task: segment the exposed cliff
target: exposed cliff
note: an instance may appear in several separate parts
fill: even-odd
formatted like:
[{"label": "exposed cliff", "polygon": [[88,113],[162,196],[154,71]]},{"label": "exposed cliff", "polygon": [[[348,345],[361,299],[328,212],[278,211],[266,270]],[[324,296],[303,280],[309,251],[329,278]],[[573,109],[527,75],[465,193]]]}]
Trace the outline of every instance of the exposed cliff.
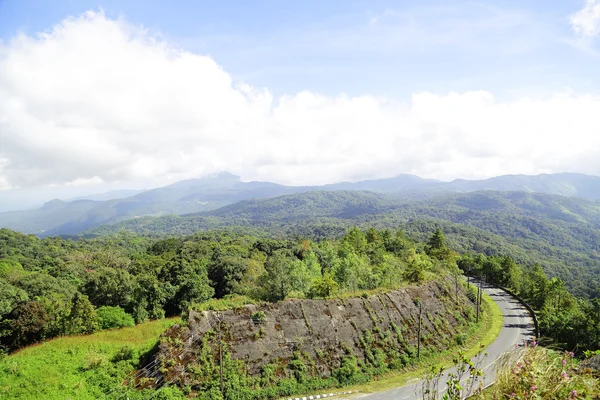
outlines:
[{"label": "exposed cliff", "polygon": [[459,286],[457,303],[454,284],[441,280],[386,293],[343,300],[301,300],[293,299],[274,304],[252,305],[218,313],[213,311],[190,312],[188,327],[174,326],[163,335],[156,357],[160,358],[163,368],[154,375],[159,382],[171,381],[200,390],[210,380],[220,377],[219,364],[219,337],[220,333],[223,363],[250,379],[255,379],[255,385],[279,385],[278,380],[292,379],[299,382],[315,379],[332,384],[349,382],[361,374],[367,377],[410,364],[417,356],[417,335],[419,323],[419,301],[422,305],[421,322],[421,354],[438,352],[464,341],[464,334],[475,313],[474,303],[469,300],[463,287]]}]

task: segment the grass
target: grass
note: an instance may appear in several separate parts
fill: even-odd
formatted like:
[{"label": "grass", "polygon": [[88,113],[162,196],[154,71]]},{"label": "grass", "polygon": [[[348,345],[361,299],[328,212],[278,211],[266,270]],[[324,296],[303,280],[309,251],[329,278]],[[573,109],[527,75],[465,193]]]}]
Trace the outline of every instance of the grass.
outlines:
[{"label": "grass", "polygon": [[573,353],[555,351],[534,345],[522,348],[515,352],[508,353],[500,360],[495,384],[488,389],[480,398],[496,399],[509,398],[532,398],[551,399],[598,398],[600,394],[600,382],[597,378],[597,373],[582,367],[577,360],[573,358]]},{"label": "grass", "polygon": [[258,302],[247,296],[239,295],[228,295],[223,298],[219,299],[212,298],[204,302],[200,303],[193,304],[191,307],[192,310],[200,312],[205,311],[224,311],[239,308],[251,304],[255,304]]},{"label": "grass", "polygon": [[[121,378],[106,373],[117,364],[110,362],[126,345],[134,354],[132,361],[149,351],[156,343],[161,333],[180,320],[176,318],[149,322],[133,327],[99,332],[91,335],[83,336],[62,337],[29,347],[0,360],[0,399],[42,399],[46,400],[71,399],[93,399],[102,398],[101,387],[112,387],[122,380],[122,375],[133,369],[135,362],[119,364]],[[428,371],[430,366],[444,364],[450,366],[457,347],[441,354],[437,353],[423,358],[419,363],[400,371],[386,374],[367,384],[353,387],[352,389],[367,392],[379,391],[405,384],[411,380],[420,378]],[[502,326],[502,315],[498,307],[485,293],[484,300],[487,310],[479,328],[462,347],[470,357],[478,353],[481,345],[486,346],[495,340]],[[196,307],[207,310],[221,310],[234,308],[252,302],[242,295],[225,299],[206,302]]]},{"label": "grass", "polygon": [[99,391],[92,378],[95,365],[107,364],[124,347],[128,347],[136,355],[142,355],[152,349],[161,334],[169,327],[180,321],[179,317],[153,321],[126,328],[102,331],[89,335],[62,337],[25,348],[0,360],[0,399],[42,399],[46,400],[83,399],[97,399]]},{"label": "grass", "polygon": [[419,362],[399,371],[390,372],[376,378],[372,381],[368,383],[354,386],[347,388],[353,391],[358,391],[362,393],[369,393],[383,391],[402,386],[416,380],[420,379],[429,372],[431,366],[445,365],[448,369],[453,365],[452,361],[458,349],[462,349],[467,357],[472,357],[480,353],[482,349],[493,343],[501,331],[503,324],[503,318],[501,310],[491,298],[484,291],[483,300],[487,309],[478,332],[470,337],[464,346],[452,348],[440,353],[423,358]]}]

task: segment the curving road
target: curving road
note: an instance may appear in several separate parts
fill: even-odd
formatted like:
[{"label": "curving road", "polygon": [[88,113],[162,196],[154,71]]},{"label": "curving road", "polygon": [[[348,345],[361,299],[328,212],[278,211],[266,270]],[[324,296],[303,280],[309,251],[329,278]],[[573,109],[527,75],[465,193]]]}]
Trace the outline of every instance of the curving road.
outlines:
[{"label": "curving road", "polygon": [[[486,350],[488,355],[483,362],[483,367],[485,378],[484,385],[491,383],[495,378],[495,373],[494,368],[495,364],[506,351],[514,348],[516,344],[521,344],[526,340],[534,338],[534,325],[530,315],[525,307],[524,307],[510,295],[500,289],[488,286],[484,286],[485,291],[496,303],[501,309],[504,319],[504,324],[498,337]],[[382,392],[368,394],[364,394],[353,397],[354,399],[358,398],[366,400],[402,400],[417,399],[421,388],[421,380],[404,386]],[[448,373],[453,372],[454,368],[446,371],[444,376],[441,381],[445,382]],[[444,390],[445,386],[439,389]]]}]

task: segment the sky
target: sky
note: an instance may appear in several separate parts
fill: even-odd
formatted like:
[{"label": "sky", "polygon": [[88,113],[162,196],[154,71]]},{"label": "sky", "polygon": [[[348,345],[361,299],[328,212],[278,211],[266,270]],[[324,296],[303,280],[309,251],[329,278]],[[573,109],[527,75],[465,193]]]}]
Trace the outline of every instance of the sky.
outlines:
[{"label": "sky", "polygon": [[31,206],[56,197],[66,198],[109,190],[150,188],[226,170],[246,180],[263,180],[293,185],[320,184],[412,174],[441,180],[486,178],[499,175],[577,172],[600,176],[600,0],[500,1],[257,1],[174,1],[0,0],[0,211]]}]

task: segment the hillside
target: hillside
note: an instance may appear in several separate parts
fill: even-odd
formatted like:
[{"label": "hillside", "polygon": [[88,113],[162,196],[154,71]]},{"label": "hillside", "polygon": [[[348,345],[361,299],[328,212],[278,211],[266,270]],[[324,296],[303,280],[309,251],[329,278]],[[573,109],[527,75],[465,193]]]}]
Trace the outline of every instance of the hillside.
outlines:
[{"label": "hillside", "polygon": [[513,191],[553,194],[596,200],[600,198],[600,177],[575,174],[558,174],[530,176],[520,175],[508,175],[482,180],[458,180],[447,182],[424,179],[411,175],[401,175],[393,178],[339,183],[320,186],[288,186],[267,182],[243,182],[239,177],[226,173],[221,173],[214,176],[183,181],[167,186],[138,193],[132,196],[101,201],[102,196],[70,201],[52,200],[39,209],[0,213],[0,226],[26,233],[32,233],[44,236],[76,234],[95,227],[134,218],[149,216],[180,215],[209,211],[244,200],[269,198],[289,194],[313,191],[369,191],[393,195],[403,200],[421,200],[443,195],[484,190]]},{"label": "hillside", "polygon": [[[190,312],[187,326],[175,326],[164,333],[154,359],[167,359],[165,368],[152,368],[139,378],[138,384],[151,388],[155,382],[170,381],[176,387],[185,386],[187,382],[195,381],[193,392],[206,393],[219,382],[219,344],[216,332],[222,330],[226,336],[223,357],[226,361],[223,374],[237,378],[224,386],[225,398],[239,399],[252,390],[255,399],[273,398],[369,381],[374,377],[409,367],[414,369],[420,358],[437,357],[449,350],[464,345],[476,330],[475,320],[476,306],[469,298],[463,285],[459,285],[458,301],[453,286],[444,280],[368,296],[323,300],[291,299],[274,304],[246,305],[217,313],[213,311]],[[418,349],[419,318],[422,322],[420,351]],[[203,338],[190,344],[190,338]],[[420,315],[420,307],[427,311]]]},{"label": "hillside", "polygon": [[484,252],[488,254],[509,254],[519,261],[527,264],[542,263],[552,276],[561,276],[577,293],[588,295],[595,293],[600,267],[600,204],[590,201],[553,195],[518,192],[494,192],[490,191],[445,195],[422,201],[410,201],[404,198],[367,192],[316,192],[288,195],[270,199],[244,201],[209,212],[183,216],[167,216],[159,218],[141,218],[98,228],[87,233],[91,235],[105,234],[122,230],[143,234],[190,234],[196,231],[233,226],[259,228],[269,231],[271,235],[300,235],[317,238],[343,235],[346,228],[354,225],[384,228],[402,227],[413,239],[423,240],[436,225],[443,228],[452,247],[460,251]]},{"label": "hillside", "polygon": [[[228,174],[221,174],[208,178],[182,181],[168,186],[142,192],[130,197],[100,201],[80,200],[69,202],[54,200],[35,210],[0,213],[0,226],[26,233],[33,233],[42,236],[49,236],[61,234],[74,234],[100,225],[143,216],[158,216],[172,214],[185,214],[213,209],[245,199],[271,197],[300,190],[266,182],[241,182],[238,177]],[[60,212],[47,212],[50,204]]]}]

